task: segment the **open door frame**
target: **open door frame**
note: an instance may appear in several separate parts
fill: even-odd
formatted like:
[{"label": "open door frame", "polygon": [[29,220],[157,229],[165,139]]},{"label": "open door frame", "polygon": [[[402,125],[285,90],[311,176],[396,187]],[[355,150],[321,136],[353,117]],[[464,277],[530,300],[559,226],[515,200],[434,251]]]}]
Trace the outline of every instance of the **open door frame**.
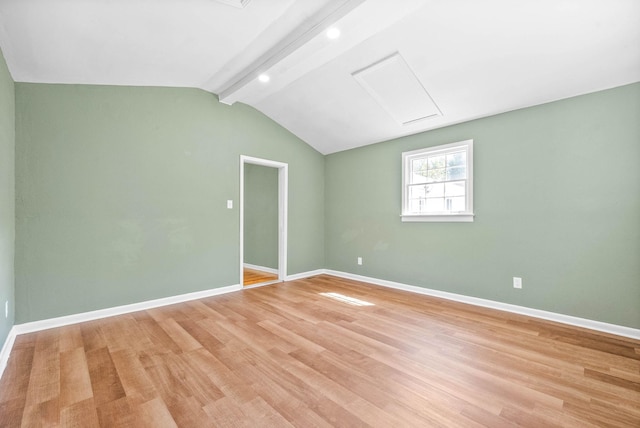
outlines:
[{"label": "open door frame", "polygon": [[288,223],[287,219],[288,207],[288,164],[270,160],[242,155],[240,157],[240,198],[239,202],[240,222],[240,285],[244,285],[244,271],[243,269],[244,259],[244,174],[245,164],[251,164],[277,168],[278,170],[278,280],[282,281],[286,280],[287,272],[287,243]]}]

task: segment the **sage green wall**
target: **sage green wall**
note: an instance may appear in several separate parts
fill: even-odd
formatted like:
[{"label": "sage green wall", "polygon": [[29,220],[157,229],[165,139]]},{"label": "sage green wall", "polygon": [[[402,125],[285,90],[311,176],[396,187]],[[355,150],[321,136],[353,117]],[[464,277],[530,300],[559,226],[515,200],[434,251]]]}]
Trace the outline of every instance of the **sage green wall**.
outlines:
[{"label": "sage green wall", "polygon": [[[225,106],[209,93],[194,89],[32,84],[16,83],[16,303],[16,322],[33,321],[239,283],[239,156],[243,154],[289,163],[289,275],[324,267],[324,157],[261,113],[245,105]],[[226,209],[226,199],[234,199],[234,209]]]},{"label": "sage green wall", "polygon": [[[15,180],[14,176],[15,146],[15,102],[14,83],[8,69],[3,55],[0,50],[0,350],[3,345],[14,322],[14,309],[15,305],[14,290],[14,249],[15,227]],[[5,318],[5,304],[8,300],[9,304],[9,316]]]},{"label": "sage green wall", "polygon": [[[325,170],[327,199],[325,219],[327,268],[601,321],[640,329],[640,118],[640,83],[499,115],[327,156]],[[474,139],[474,201],[476,217],[474,223],[402,223],[399,218],[401,206],[401,152],[467,139]],[[512,276],[523,277],[523,290],[512,289]],[[356,256],[364,257],[364,264],[357,267]]]},{"label": "sage green wall", "polygon": [[[238,283],[238,240],[239,154],[245,154],[290,163],[289,275],[323,267],[633,327],[640,328],[640,173],[640,83],[491,117],[324,157],[257,111],[245,105],[224,106],[207,92],[191,89],[29,84],[15,83],[16,228],[15,279],[16,322],[26,322]],[[400,155],[403,151],[474,138],[476,222],[472,223],[400,223]],[[11,245],[6,247],[6,232],[13,240],[13,216],[4,214],[13,209],[13,127],[13,84],[5,67],[0,67],[0,144],[2,168],[0,195],[3,209],[0,224],[3,235],[1,291],[12,300]],[[523,276],[524,289],[515,291],[511,286],[511,276]],[[226,199],[236,201],[234,210],[226,210]],[[2,324],[1,340],[13,323]],[[356,266],[357,256],[364,257],[364,266]]]},{"label": "sage green wall", "polygon": [[275,269],[278,269],[278,169],[254,164],[245,164],[244,191],[244,263]]}]

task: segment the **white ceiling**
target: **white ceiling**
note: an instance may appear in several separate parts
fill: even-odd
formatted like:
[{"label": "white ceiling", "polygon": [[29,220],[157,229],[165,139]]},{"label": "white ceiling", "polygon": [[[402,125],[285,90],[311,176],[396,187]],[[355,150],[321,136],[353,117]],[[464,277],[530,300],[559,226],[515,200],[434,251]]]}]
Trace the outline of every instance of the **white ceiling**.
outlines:
[{"label": "white ceiling", "polygon": [[[243,9],[227,5],[240,0],[0,0],[0,43],[14,80],[24,82],[196,87],[218,94],[224,103],[242,102],[252,105],[325,154],[331,153],[511,110],[640,81],[640,0],[250,0]],[[398,123],[388,105],[371,95],[352,75],[398,52],[442,114],[406,124]],[[330,41],[323,32],[333,24],[341,30],[341,37]],[[390,79],[383,92],[412,85],[399,85]],[[267,73],[271,80],[264,84],[256,79],[260,73]]]}]

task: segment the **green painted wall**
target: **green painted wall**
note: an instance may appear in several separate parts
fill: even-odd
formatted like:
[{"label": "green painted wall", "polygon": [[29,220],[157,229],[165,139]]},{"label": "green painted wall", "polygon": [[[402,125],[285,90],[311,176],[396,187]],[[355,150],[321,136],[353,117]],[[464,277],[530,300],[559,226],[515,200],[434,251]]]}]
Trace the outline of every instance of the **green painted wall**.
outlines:
[{"label": "green painted wall", "polygon": [[[327,156],[325,165],[326,189],[326,255],[327,268],[632,327],[640,328],[640,122],[640,83],[499,115]],[[401,152],[467,139],[474,139],[474,202],[476,217],[474,223],[402,223],[399,218],[401,206]],[[512,289],[512,276],[523,277],[523,290]],[[358,255],[364,258],[363,266],[355,265]]]},{"label": "green painted wall", "polygon": [[[245,105],[225,106],[209,93],[194,89],[32,84],[16,83],[16,281],[16,321],[22,323],[239,283],[239,156],[243,154],[289,163],[289,275],[324,267],[324,157],[262,114]],[[226,199],[234,199],[234,209],[226,209]]]},{"label": "green painted wall", "polygon": [[244,191],[244,263],[275,269],[278,269],[278,168],[249,164],[245,164]]},{"label": "green painted wall", "polygon": [[[15,179],[14,175],[15,155],[15,102],[14,83],[8,69],[3,55],[0,50],[0,350],[3,345],[14,322],[14,309],[15,305],[14,290],[14,249],[15,227]],[[9,304],[9,316],[5,318],[5,304],[8,300]]]},{"label": "green painted wall", "polygon": [[[640,328],[640,168],[640,83],[486,118],[324,157],[257,111],[245,105],[224,106],[211,94],[193,89],[57,85],[13,83],[3,63],[0,69],[0,151],[1,255],[0,299],[13,300],[13,230],[15,221],[15,284],[16,322],[26,322],[239,283],[239,255],[239,156],[243,154],[289,163],[289,275],[323,267],[633,327]],[[474,139],[476,220],[472,223],[404,223],[400,222],[400,156],[403,151],[469,139]],[[0,315],[0,340],[5,337],[14,320],[12,312],[7,323]],[[513,290],[510,277],[523,276],[524,289]],[[15,195],[13,189],[13,157],[15,140]],[[226,209],[226,199],[234,199],[234,210]],[[356,266],[357,256],[364,257],[364,266]]]}]

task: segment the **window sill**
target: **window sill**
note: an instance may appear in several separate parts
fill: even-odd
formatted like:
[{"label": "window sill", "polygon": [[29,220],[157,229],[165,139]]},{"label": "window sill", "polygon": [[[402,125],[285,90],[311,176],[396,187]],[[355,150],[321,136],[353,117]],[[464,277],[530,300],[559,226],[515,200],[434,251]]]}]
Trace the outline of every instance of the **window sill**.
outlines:
[{"label": "window sill", "polygon": [[402,214],[401,216],[402,222],[474,222],[474,214],[453,214],[431,215],[414,215]]}]

